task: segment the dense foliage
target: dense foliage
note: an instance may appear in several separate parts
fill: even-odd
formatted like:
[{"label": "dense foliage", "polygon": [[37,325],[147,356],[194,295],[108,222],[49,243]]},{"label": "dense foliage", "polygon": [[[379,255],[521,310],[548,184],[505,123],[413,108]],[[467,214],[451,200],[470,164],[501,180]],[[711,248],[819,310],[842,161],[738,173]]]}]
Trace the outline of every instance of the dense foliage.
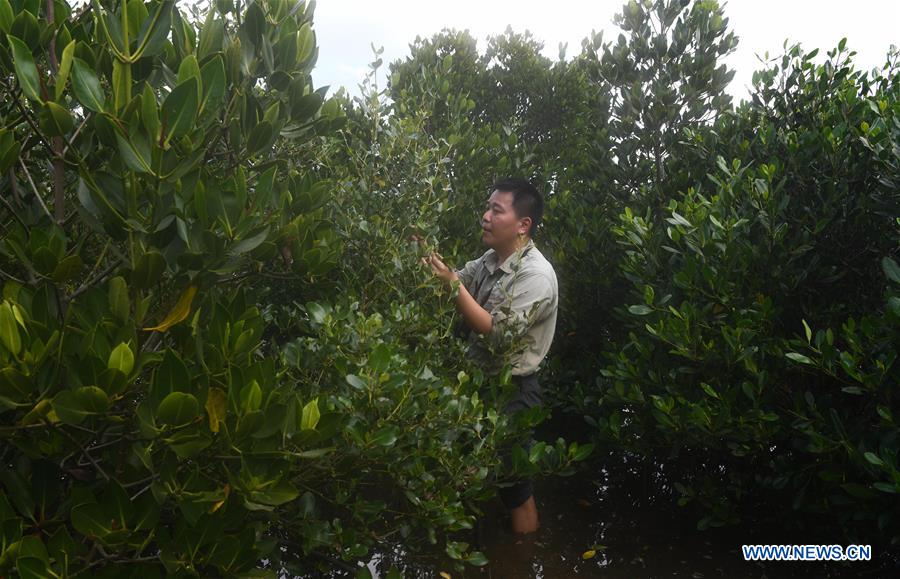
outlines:
[{"label": "dense foliage", "polygon": [[[550,62],[530,36],[510,33],[492,38],[481,56],[468,35],[450,31],[413,43],[410,58],[392,65],[391,90],[402,117],[426,107],[428,134],[455,145],[449,155],[455,213],[471,213],[478,207],[487,171],[500,176],[508,166],[479,166],[475,179],[468,179],[472,151],[491,150],[525,160],[529,176],[549,188],[548,216],[538,239],[554,258],[563,293],[553,369],[560,406],[584,416],[602,443],[639,454],[659,464],[661,489],[674,488],[680,503],[700,506],[700,527],[723,524],[774,500],[798,511],[798,525],[806,524],[802,512],[845,523],[845,530],[874,542],[898,537],[896,396],[898,213],[898,61],[893,52],[882,69],[867,73],[853,69],[853,53],[842,43],[817,65],[817,50],[806,53],[794,45],[755,74],[750,99],[734,109],[723,89],[732,75],[719,61],[737,43],[717,2],[628,2],[616,19],[623,32],[612,44],[598,35],[584,40],[581,54],[570,61]],[[508,134],[508,139],[490,141],[482,132]],[[465,235],[462,230],[447,230],[450,239]],[[453,106],[468,97],[475,105]]]},{"label": "dense foliage", "polygon": [[[74,12],[63,2],[0,0],[2,83],[2,211],[0,335],[0,483],[0,574],[14,569],[20,576],[277,574],[352,564],[382,540],[446,542],[450,556],[479,565],[485,558],[445,533],[471,528],[478,506],[506,479],[496,449],[519,431],[496,411],[490,393],[509,383],[488,380],[444,340],[453,318],[449,295],[429,280],[418,263],[419,248],[401,243],[377,219],[365,179],[378,179],[381,169],[358,166],[323,181],[316,161],[339,142],[335,130],[346,121],[340,104],[310,84],[317,51],[312,24],[313,2],[218,2],[198,13],[184,13],[170,0],[93,2]],[[519,471],[562,470],[591,450],[559,442],[516,457]],[[398,165],[412,187],[434,172]],[[383,253],[363,263],[359,244],[370,242]],[[433,147],[409,155],[410,163],[430,163]],[[340,197],[346,188],[359,187],[353,200]],[[352,208],[335,205],[334,200],[361,202]]]},{"label": "dense foliage", "polygon": [[[762,502],[817,517],[870,544],[900,538],[896,356],[900,318],[900,65],[896,51],[880,71],[858,72],[844,43],[823,58],[793,46],[755,75],[750,98],[735,108],[724,90],[732,75],[720,61],[737,43],[717,2],[630,1],[615,19],[623,33],[612,43],[592,34],[574,58],[548,59],[536,38],[509,30],[490,39],[482,54],[470,35],[450,30],[412,43],[409,57],[390,64],[387,86],[376,85],[380,57],[356,100],[311,86],[317,54],[311,2],[223,0],[184,12],[170,0],[96,0],[76,10],[60,0],[0,0],[0,84],[0,278],[0,572],[27,576],[295,574],[354,565],[380,544],[438,542],[454,560],[484,563],[464,534],[496,487],[517,473],[571,473],[595,443],[642,456],[659,467],[661,487],[698,509],[701,527],[732,523]],[[513,452],[513,473],[501,467],[500,452],[551,411],[531,411],[511,420],[496,411],[511,388],[508,375],[488,377],[466,360],[452,295],[418,264],[423,253],[437,249],[455,267],[478,255],[478,220],[492,180],[512,173],[530,177],[547,193],[547,214],[535,241],[555,265],[561,288],[560,325],[545,377],[556,414],[586,423],[590,441],[542,443]]]}]

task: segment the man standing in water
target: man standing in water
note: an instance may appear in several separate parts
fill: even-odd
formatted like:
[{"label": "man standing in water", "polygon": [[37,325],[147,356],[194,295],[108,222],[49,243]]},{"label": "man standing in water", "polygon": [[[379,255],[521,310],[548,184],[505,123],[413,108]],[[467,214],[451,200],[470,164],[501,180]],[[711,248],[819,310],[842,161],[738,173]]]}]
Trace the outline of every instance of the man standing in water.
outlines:
[{"label": "man standing in water", "polygon": [[[549,350],[555,331],[558,301],[557,279],[553,268],[535,246],[532,237],[542,218],[543,200],[539,192],[524,179],[507,179],[495,183],[481,220],[483,244],[489,248],[480,258],[468,262],[461,270],[455,271],[444,264],[440,255],[434,253],[422,259],[435,275],[449,285],[459,284],[457,308],[469,329],[469,355],[482,363],[489,372],[496,372],[507,362],[512,368],[512,378],[519,391],[503,409],[509,415],[541,404],[541,394],[536,375],[539,365]],[[531,481],[524,481],[500,490],[501,499],[510,511],[513,532],[524,534],[536,531],[540,525]],[[511,335],[518,336],[520,346],[512,351],[498,352],[493,348]]]}]

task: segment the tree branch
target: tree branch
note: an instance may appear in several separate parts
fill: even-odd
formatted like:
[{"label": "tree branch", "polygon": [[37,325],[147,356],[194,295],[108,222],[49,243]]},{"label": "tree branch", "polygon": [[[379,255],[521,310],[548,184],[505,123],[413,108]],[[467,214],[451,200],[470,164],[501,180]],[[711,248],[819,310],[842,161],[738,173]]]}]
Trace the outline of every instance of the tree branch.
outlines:
[{"label": "tree branch", "polygon": [[65,302],[69,302],[81,294],[89,289],[104,278],[120,265],[121,265],[124,260],[120,259],[114,262],[103,271],[92,279],[83,284],[71,294],[65,298]]}]

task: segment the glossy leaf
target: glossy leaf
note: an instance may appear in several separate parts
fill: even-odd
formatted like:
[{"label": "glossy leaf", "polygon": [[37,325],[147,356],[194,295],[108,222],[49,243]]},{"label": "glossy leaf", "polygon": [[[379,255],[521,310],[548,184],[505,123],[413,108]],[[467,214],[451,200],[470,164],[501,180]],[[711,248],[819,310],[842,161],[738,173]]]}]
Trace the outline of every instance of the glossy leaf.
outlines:
[{"label": "glossy leaf", "polygon": [[101,114],[105,109],[106,103],[104,93],[97,76],[90,66],[78,57],[73,58],[71,75],[74,92],[76,97],[80,103],[88,109]]},{"label": "glossy leaf", "polygon": [[109,357],[107,365],[109,368],[118,370],[127,376],[130,374],[134,366],[134,354],[129,345],[123,342],[113,349]]},{"label": "glossy leaf", "polygon": [[154,174],[152,167],[153,160],[150,145],[146,137],[139,133],[131,135],[125,135],[116,131],[116,138],[119,152],[124,162],[130,169],[139,173],[145,173]]},{"label": "glossy leaf", "polygon": [[58,102],[63,95],[67,84],[72,65],[76,45],[76,41],[72,39],[63,50],[58,69],[54,88],[55,94],[55,98]]},{"label": "glossy leaf", "polygon": [[164,100],[161,113],[161,121],[164,128],[164,142],[167,146],[172,138],[183,135],[193,128],[197,115],[200,95],[199,90],[199,82],[195,77],[191,77],[176,86]]},{"label": "glossy leaf", "polygon": [[300,426],[301,430],[311,430],[315,429],[320,419],[320,414],[317,397],[306,404],[302,409],[301,422]]},{"label": "glossy leaf", "polygon": [[193,395],[182,392],[172,392],[161,401],[157,409],[156,416],[157,420],[161,423],[173,426],[180,426],[188,423],[195,419],[199,414],[200,409],[198,401]]},{"label": "glossy leaf", "polygon": [[26,44],[17,38],[11,35],[6,35],[11,49],[14,62],[17,80],[24,94],[30,99],[34,101],[41,102],[41,88],[40,77],[32,55],[31,51]]},{"label": "glossy leaf", "polygon": [[5,300],[0,306],[0,340],[5,348],[14,355],[18,354],[22,347],[21,337],[12,305]]}]

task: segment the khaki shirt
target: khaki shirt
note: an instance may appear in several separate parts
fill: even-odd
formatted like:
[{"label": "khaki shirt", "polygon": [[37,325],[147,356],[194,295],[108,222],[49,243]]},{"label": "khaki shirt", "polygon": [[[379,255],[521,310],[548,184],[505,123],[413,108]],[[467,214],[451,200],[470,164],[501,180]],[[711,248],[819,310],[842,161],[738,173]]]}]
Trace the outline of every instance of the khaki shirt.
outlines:
[{"label": "khaki shirt", "polygon": [[469,334],[469,355],[478,361],[490,372],[500,371],[504,358],[511,363],[513,375],[522,376],[534,373],[550,348],[555,331],[558,303],[558,280],[552,267],[530,239],[524,247],[499,264],[496,252],[492,248],[479,258],[468,262],[458,273],[461,282],[480,305],[492,315],[493,321],[491,332],[486,336],[480,336],[471,330]]}]

